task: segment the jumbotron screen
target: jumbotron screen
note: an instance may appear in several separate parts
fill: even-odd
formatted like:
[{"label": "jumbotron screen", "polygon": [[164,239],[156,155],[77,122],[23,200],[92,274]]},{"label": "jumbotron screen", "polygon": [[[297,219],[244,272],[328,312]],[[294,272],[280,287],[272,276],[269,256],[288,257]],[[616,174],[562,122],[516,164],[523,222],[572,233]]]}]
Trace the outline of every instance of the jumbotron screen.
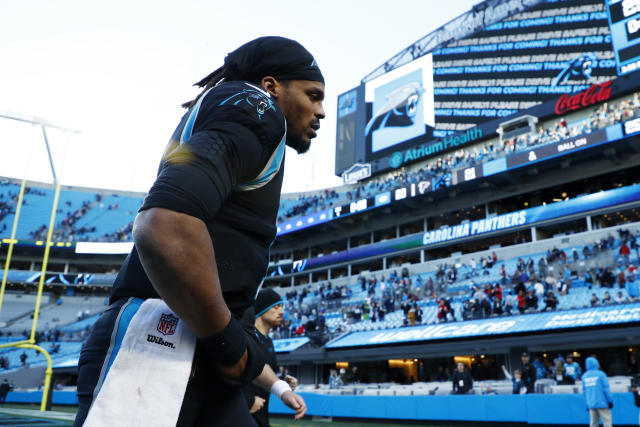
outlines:
[{"label": "jumbotron screen", "polygon": [[[371,163],[374,173],[394,167],[392,156],[399,151],[420,145],[427,156],[441,154],[429,149],[430,144],[442,146],[441,142],[449,135],[468,129],[484,122],[508,116],[564,94],[578,93],[591,86],[617,77],[616,57],[613,51],[606,0],[549,0],[537,6],[509,17],[467,37],[450,43],[398,68],[362,84],[358,91],[350,91],[350,99],[355,99],[356,105],[347,111],[343,96],[338,123],[338,140],[340,160],[336,159],[336,173],[340,174],[354,163]],[[345,145],[345,129],[349,129],[354,146]]]},{"label": "jumbotron screen", "polygon": [[611,28],[612,40],[613,46],[615,50],[618,67],[618,73],[621,75],[627,74],[640,69],[640,0],[607,0],[607,9],[609,13],[609,20]]}]

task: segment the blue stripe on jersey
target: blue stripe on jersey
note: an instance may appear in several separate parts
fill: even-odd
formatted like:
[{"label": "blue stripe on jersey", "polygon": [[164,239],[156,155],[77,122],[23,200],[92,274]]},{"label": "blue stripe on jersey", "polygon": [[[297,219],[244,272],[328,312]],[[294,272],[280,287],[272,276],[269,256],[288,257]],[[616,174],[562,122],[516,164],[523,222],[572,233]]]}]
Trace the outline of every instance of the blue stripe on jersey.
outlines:
[{"label": "blue stripe on jersey", "polygon": [[98,379],[93,391],[93,397],[92,401],[95,401],[105,379],[108,371],[114,360],[119,350],[127,328],[133,317],[143,302],[143,300],[131,297],[120,307],[111,333],[110,344],[104,359]]},{"label": "blue stripe on jersey", "polygon": [[285,149],[286,131],[276,149],[263,170],[255,179],[249,182],[238,184],[237,188],[242,191],[250,191],[265,185],[276,175],[280,168],[284,157]]},{"label": "blue stripe on jersey", "polygon": [[117,329],[114,346],[106,368],[105,377],[114,361],[120,348],[127,329],[132,319],[137,312],[144,301],[144,300],[137,298],[133,298],[126,306],[122,312],[117,325]]}]

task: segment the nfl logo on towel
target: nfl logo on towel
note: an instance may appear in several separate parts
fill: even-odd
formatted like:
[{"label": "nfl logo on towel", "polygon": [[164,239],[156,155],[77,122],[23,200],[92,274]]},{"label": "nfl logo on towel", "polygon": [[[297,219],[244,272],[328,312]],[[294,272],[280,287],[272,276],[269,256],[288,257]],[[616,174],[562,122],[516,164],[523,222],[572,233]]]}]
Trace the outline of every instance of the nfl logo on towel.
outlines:
[{"label": "nfl logo on towel", "polygon": [[162,314],[156,330],[164,335],[173,335],[179,320],[178,317],[174,316],[171,314]]}]

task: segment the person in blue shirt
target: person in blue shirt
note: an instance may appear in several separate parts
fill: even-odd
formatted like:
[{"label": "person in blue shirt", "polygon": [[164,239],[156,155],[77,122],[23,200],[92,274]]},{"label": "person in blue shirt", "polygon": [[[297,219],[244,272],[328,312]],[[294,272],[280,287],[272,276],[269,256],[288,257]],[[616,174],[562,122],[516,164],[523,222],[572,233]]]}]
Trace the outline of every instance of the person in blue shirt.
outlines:
[{"label": "person in blue shirt", "polygon": [[640,298],[640,288],[637,281],[632,279],[631,280],[629,276],[627,276],[627,281],[626,286],[627,292],[631,301],[634,302]]},{"label": "person in blue shirt", "polygon": [[540,358],[535,358],[532,363],[535,368],[536,372],[536,379],[540,379],[545,378],[547,372],[547,368],[543,362],[538,359]]},{"label": "person in blue shirt", "polygon": [[582,373],[582,370],[579,363],[574,360],[572,355],[568,354],[566,357],[566,361],[564,364],[565,374],[570,377],[572,377],[574,381],[577,381],[580,377]]},{"label": "person in blue shirt", "polygon": [[[634,397],[634,402],[636,406],[640,408],[640,391],[634,384],[632,379],[632,390],[631,390]],[[639,415],[639,419],[638,423],[640,426],[640,413]]]},{"label": "person in blue shirt", "polygon": [[608,380],[606,375],[603,371],[599,369],[599,363],[595,357],[588,357],[586,360],[586,371],[582,376],[582,383],[587,409],[590,413],[590,427],[598,427],[601,419],[604,427],[612,427],[612,420],[611,409],[613,406],[613,401]]},{"label": "person in blue shirt", "polygon": [[514,394],[527,394],[527,388],[522,378],[522,371],[515,369],[512,376],[503,364],[502,369],[504,374],[507,379],[512,381],[512,387],[513,385],[512,392]]},{"label": "person in blue shirt", "polygon": [[330,389],[337,389],[343,386],[344,385],[343,381],[335,369],[331,369],[330,372],[329,381],[329,385]]}]

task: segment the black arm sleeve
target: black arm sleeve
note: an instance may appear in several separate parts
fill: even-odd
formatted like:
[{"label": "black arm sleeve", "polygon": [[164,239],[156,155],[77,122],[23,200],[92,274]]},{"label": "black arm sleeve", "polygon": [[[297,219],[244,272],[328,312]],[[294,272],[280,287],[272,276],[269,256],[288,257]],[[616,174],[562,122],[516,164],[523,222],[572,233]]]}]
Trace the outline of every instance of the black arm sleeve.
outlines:
[{"label": "black arm sleeve", "polygon": [[260,142],[255,134],[241,124],[223,123],[215,130],[197,132],[184,143],[176,147],[172,152],[168,153],[163,167],[140,210],[144,210],[154,207],[160,207],[184,213],[207,222],[218,212],[223,202],[239,181],[249,179],[259,171],[262,150]]}]

